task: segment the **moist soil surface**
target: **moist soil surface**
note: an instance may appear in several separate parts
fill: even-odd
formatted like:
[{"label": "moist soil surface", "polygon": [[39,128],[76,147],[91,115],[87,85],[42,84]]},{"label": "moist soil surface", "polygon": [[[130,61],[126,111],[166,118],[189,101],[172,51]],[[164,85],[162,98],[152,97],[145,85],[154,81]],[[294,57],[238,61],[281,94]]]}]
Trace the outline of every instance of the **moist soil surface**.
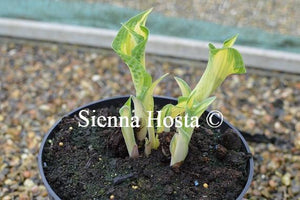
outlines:
[{"label": "moist soil surface", "polygon": [[[75,115],[63,118],[46,142],[42,156],[45,176],[55,193],[62,199],[124,199],[128,200],[135,199],[139,200],[148,199],[187,199],[232,200],[237,198],[245,186],[248,177],[247,162],[250,156],[246,152],[239,137],[230,129],[222,132],[218,129],[211,129],[206,124],[205,119],[200,118],[201,126],[195,129],[190,143],[188,156],[179,169],[173,169],[169,166],[170,162],[169,143],[175,132],[173,128],[168,132],[162,133],[159,137],[161,144],[158,150],[153,150],[149,157],[143,156],[143,145],[139,149],[140,157],[136,159],[130,159],[122,136],[121,129],[116,127],[110,128],[92,127],[91,123],[87,128],[78,127],[79,118]],[[118,112],[119,106],[106,108],[100,108],[94,113],[90,111],[90,116],[119,116]]]}]

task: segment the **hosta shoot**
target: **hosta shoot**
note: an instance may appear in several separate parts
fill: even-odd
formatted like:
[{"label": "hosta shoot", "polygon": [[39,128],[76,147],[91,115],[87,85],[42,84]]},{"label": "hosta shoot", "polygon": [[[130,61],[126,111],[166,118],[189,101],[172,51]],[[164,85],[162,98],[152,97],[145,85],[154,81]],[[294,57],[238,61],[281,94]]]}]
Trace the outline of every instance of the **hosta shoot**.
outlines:
[{"label": "hosta shoot", "polygon": [[[184,115],[200,117],[205,110],[215,99],[215,97],[209,97],[221,84],[226,78],[228,76],[232,74],[244,74],[246,71],[242,57],[238,51],[232,47],[238,35],[235,36],[225,41],[222,48],[217,48],[213,45],[209,43],[209,60],[205,71],[195,88],[191,90],[187,83],[183,80],[179,78],[175,78],[182,92],[182,96],[178,98],[178,105],[166,105],[162,110],[161,121],[166,116],[172,116],[173,118],[179,115]],[[177,128],[177,133],[173,137],[170,144],[171,160],[171,166],[180,166],[186,157],[188,152],[188,147],[194,128],[192,127],[186,127]],[[165,130],[165,127],[161,127],[156,131],[161,132]]]},{"label": "hosta shoot", "polygon": [[[123,24],[113,42],[112,45],[113,50],[119,55],[129,68],[132,78],[136,93],[132,98],[134,105],[134,113],[139,119],[140,123],[140,127],[136,134],[136,138],[140,141],[145,141],[145,153],[148,155],[152,149],[157,149],[159,145],[158,137],[155,132],[154,126],[147,127],[148,122],[149,123],[153,125],[153,121],[147,122],[154,117],[151,115],[149,119],[149,112],[153,115],[154,107],[153,93],[156,86],[166,75],[153,82],[150,74],[146,71],[145,60],[145,48],[148,38],[149,32],[145,25],[148,16],[152,9],[150,9],[133,17]],[[129,152],[133,152],[134,145],[132,145],[133,141],[125,141]],[[125,105],[126,109],[125,110],[131,113],[132,112],[131,108]],[[128,131],[129,127],[126,132],[132,135],[133,131]],[[122,107],[121,110],[125,108]]]}]

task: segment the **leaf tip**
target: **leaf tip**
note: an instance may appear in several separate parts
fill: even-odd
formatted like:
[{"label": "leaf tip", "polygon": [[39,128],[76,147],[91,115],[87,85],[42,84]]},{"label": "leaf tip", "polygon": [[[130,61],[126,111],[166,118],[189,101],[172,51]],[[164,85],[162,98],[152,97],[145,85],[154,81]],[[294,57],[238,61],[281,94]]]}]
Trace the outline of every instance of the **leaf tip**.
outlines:
[{"label": "leaf tip", "polygon": [[210,50],[215,49],[217,48],[211,43],[208,44]]},{"label": "leaf tip", "polygon": [[223,44],[223,47],[228,48],[232,47],[236,41],[239,35],[238,33],[236,34],[230,38],[225,40]]}]

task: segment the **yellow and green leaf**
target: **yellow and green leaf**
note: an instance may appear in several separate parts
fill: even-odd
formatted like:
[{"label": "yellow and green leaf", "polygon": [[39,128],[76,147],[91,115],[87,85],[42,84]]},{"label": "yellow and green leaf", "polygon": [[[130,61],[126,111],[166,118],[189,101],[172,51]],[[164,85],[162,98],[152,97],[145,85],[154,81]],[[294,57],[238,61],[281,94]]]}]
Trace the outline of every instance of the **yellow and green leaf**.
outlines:
[{"label": "yellow and green leaf", "polygon": [[[145,127],[149,124],[154,124],[151,120],[148,124],[149,118],[148,110],[153,112],[154,109],[153,91],[156,86],[166,75],[163,76],[157,80],[152,83],[152,78],[150,74],[146,71],[145,60],[145,49],[148,38],[149,32],[146,26],[146,22],[149,15],[152,9],[149,9],[133,17],[123,24],[113,42],[112,47],[114,50],[121,58],[126,64],[129,68],[132,78],[133,82],[136,92],[136,98],[133,98],[135,110],[135,114],[140,120],[141,124],[141,128],[137,132],[137,137],[139,141],[145,140],[149,140],[147,143],[147,152],[149,152],[149,147],[156,149],[159,145],[159,141],[157,135],[155,134],[154,127]],[[153,113],[150,115],[152,120]],[[146,137],[148,132],[148,138]]]},{"label": "yellow and green leaf", "polygon": [[232,46],[237,38],[237,35],[225,41],[223,48],[217,49],[213,45],[209,45],[209,51],[210,51],[208,64],[206,69],[200,80],[192,92],[191,91],[190,97],[198,102],[210,96],[221,84],[229,75],[234,74],[242,74],[246,72],[243,60],[241,55],[236,49],[232,48]]},{"label": "yellow and green leaf", "polygon": [[114,40],[112,44],[113,49],[121,58],[125,62],[129,68],[131,73],[137,96],[138,96],[143,92],[143,88],[147,88],[151,86],[152,80],[151,75],[146,71],[145,62],[145,49],[148,38],[149,31],[145,26],[146,21],[148,16],[152,9],[150,9],[137,15],[130,19],[124,24],[122,26]]}]

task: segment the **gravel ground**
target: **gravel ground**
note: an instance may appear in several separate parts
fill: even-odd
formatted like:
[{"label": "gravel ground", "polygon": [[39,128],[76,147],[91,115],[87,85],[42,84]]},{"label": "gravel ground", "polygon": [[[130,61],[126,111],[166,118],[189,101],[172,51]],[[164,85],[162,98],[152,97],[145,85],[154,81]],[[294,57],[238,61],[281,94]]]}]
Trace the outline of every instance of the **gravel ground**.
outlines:
[{"label": "gravel ground", "polygon": [[250,26],[263,29],[269,32],[286,34],[300,36],[300,0],[271,0],[267,1],[255,0],[213,0],[215,1],[207,0],[193,0],[187,1],[173,0],[163,1],[165,0],[153,0],[149,1],[139,0],[113,0],[115,1],[107,0],[84,0],[90,2],[103,2],[125,7],[128,7],[136,9],[143,10],[153,7],[155,12],[161,13],[167,16],[180,17],[184,17],[190,19],[198,19],[225,25],[244,27],[248,27]]},{"label": "gravel ground", "polygon": [[[26,41],[6,38],[0,38],[0,78],[1,82],[0,105],[0,198],[4,200],[15,199],[25,200],[30,199],[47,199],[47,193],[38,175],[37,162],[37,155],[40,143],[44,135],[54,122],[71,110],[88,102],[113,96],[129,94],[134,91],[129,72],[127,68],[112,51],[52,43]],[[251,199],[269,199],[278,200],[287,199],[300,200],[300,75],[249,69],[247,74],[228,78],[222,86],[215,94],[217,99],[211,108],[219,110],[223,113],[225,118],[240,129],[253,134],[257,133],[272,138],[268,141],[262,140],[256,142],[250,142],[255,161],[255,175],[254,180],[246,198]],[[172,73],[156,90],[156,95],[179,96],[179,90],[172,78],[174,74],[181,77],[194,87],[203,71],[203,67],[207,64],[199,62],[147,56],[147,66],[155,78],[167,72]]]}]

